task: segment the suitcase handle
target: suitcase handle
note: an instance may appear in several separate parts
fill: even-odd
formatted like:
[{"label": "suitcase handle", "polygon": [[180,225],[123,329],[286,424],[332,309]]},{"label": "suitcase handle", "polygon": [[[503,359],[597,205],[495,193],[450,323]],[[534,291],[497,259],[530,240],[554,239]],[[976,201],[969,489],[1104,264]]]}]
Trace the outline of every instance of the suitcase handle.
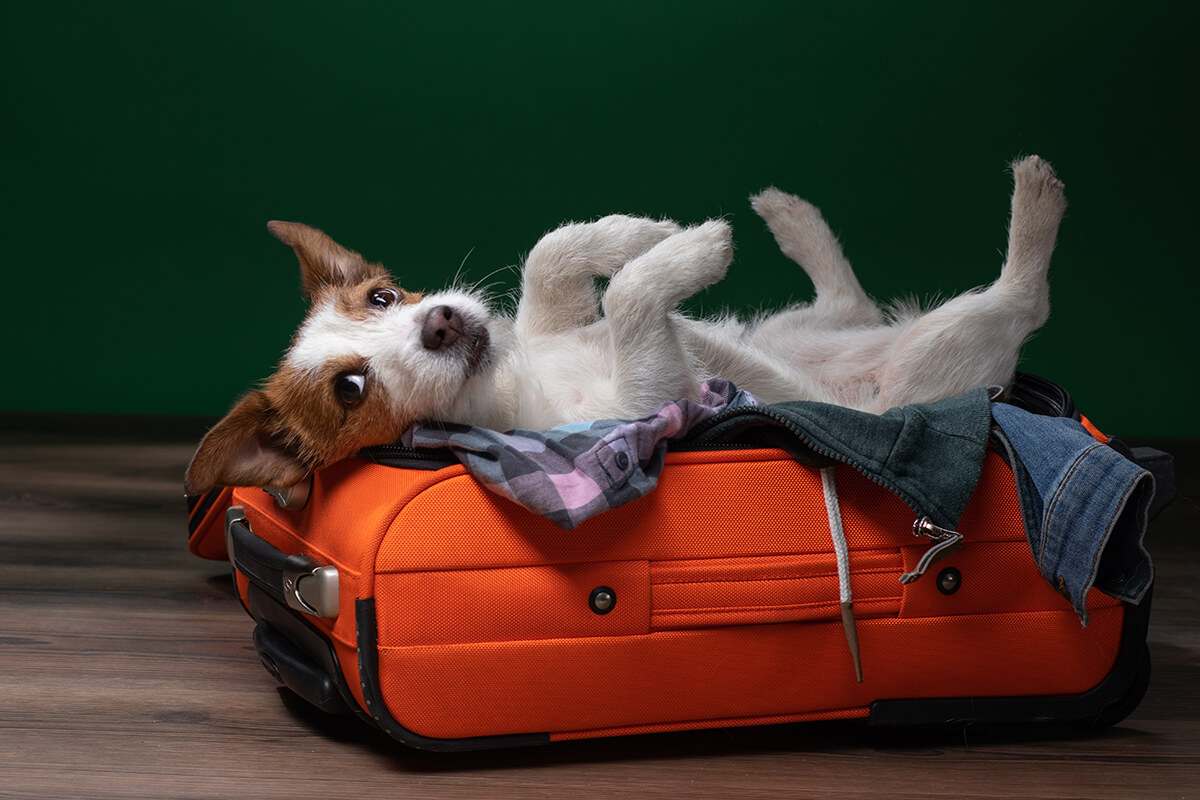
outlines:
[{"label": "suitcase handle", "polygon": [[340,609],[338,572],[336,566],[320,564],[306,556],[285,554],[252,532],[242,506],[233,506],[226,512],[226,548],[234,568],[277,600],[295,610],[314,616],[325,618],[337,618]]}]

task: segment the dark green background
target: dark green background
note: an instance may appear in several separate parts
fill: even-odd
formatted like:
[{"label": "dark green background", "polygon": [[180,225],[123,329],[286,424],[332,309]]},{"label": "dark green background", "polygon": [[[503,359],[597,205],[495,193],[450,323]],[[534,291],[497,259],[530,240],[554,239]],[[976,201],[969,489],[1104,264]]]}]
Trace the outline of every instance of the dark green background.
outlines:
[{"label": "dark green background", "polygon": [[1027,349],[1025,367],[1067,385],[1085,412],[1110,431],[1137,436],[1200,436],[1188,394],[1196,364],[1196,262],[1191,244],[1196,208],[1197,3],[602,2],[410,3],[6,3],[3,20],[5,239],[3,411],[217,414],[272,369],[303,313],[293,255],[265,232],[269,218],[307,221],[390,268],[412,289],[435,288],[456,275],[506,291],[515,284],[511,268],[544,231],[562,222],[621,210],[697,222],[721,214],[733,221],[738,251],[729,279],[694,302],[695,311],[772,307],[811,296],[805,276],[782,257],[746,203],[747,195],[771,183],[804,195],[824,209],[869,292],[877,297],[950,295],[995,277],[1004,245],[1012,157],[1037,152],[1056,165],[1071,202],[1052,270],[1054,309],[1050,323]]}]

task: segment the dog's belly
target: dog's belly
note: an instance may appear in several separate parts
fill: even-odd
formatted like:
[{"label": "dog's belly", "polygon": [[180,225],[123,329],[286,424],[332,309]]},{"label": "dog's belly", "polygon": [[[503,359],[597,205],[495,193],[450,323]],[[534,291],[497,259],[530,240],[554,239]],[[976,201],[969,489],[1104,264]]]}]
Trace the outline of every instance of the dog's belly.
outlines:
[{"label": "dog's belly", "polygon": [[873,410],[880,391],[879,378],[890,348],[895,340],[895,333],[885,326],[866,326],[833,331],[806,331],[801,335],[764,337],[754,328],[731,319],[715,323],[698,320],[680,320],[688,348],[702,365],[701,370],[705,375],[726,378],[765,402],[800,400],[833,403],[863,410]]},{"label": "dog's belly", "polygon": [[[897,333],[883,325],[836,331],[810,332],[803,337],[764,340],[754,336],[755,330],[734,319],[714,321],[676,317],[672,320],[690,357],[695,389],[701,380],[714,377],[725,378],[765,402],[804,400],[832,403],[867,411],[878,411],[879,380]],[[630,406],[630,398],[622,395],[617,379],[618,370],[606,323],[602,321],[561,336],[546,337],[527,343],[528,382],[535,383],[543,405],[526,422],[546,427],[590,419],[635,417],[648,411]],[[661,403],[690,394],[684,386],[677,396],[658,398]]]},{"label": "dog's belly", "polygon": [[609,333],[604,323],[600,322],[564,335],[540,338],[529,344],[527,356],[531,380],[536,381],[546,402],[546,419],[554,425],[609,416],[622,405],[616,386],[616,373]]}]

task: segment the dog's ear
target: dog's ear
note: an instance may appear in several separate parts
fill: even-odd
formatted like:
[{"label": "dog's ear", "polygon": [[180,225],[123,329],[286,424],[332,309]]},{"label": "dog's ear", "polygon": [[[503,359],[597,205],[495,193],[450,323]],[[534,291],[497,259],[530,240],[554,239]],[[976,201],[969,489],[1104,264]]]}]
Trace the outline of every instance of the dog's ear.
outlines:
[{"label": "dog's ear", "polygon": [[243,398],[202,440],[187,470],[185,481],[185,493],[189,496],[198,496],[217,486],[264,486],[289,487],[303,479],[310,472],[295,455],[289,453],[277,443],[270,427],[275,415],[265,392],[255,391]]},{"label": "dog's ear", "polygon": [[361,255],[342,246],[320,230],[295,222],[272,221],[267,224],[271,234],[294,250],[300,263],[302,280],[306,299],[311,303],[322,288],[350,285],[374,278],[384,277],[388,274],[382,266],[367,262]]}]

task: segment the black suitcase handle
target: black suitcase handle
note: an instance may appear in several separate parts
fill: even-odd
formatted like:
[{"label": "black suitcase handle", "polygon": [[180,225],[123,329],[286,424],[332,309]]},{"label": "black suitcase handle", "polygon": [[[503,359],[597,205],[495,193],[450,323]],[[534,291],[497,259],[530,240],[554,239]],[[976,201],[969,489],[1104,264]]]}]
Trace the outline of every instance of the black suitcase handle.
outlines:
[{"label": "black suitcase handle", "polygon": [[[304,613],[316,616],[337,616],[336,568],[319,566],[305,556],[285,554],[253,533],[241,507],[235,506],[226,512],[226,547],[233,567],[249,580],[245,606],[257,623],[253,635],[253,643],[266,670],[283,685],[312,705],[330,714],[344,714],[355,710],[349,690],[340,679],[337,659],[327,638],[304,618]],[[329,595],[324,591],[313,594],[312,586],[329,586],[322,583],[323,570],[333,570],[332,608],[319,608]],[[309,583],[315,572],[317,584]]]},{"label": "black suitcase handle", "polygon": [[241,506],[233,506],[226,512],[226,546],[230,560],[235,568],[276,600],[298,611],[318,617],[335,618],[339,613],[338,573],[336,566],[320,564],[306,556],[285,554],[253,533]]}]

